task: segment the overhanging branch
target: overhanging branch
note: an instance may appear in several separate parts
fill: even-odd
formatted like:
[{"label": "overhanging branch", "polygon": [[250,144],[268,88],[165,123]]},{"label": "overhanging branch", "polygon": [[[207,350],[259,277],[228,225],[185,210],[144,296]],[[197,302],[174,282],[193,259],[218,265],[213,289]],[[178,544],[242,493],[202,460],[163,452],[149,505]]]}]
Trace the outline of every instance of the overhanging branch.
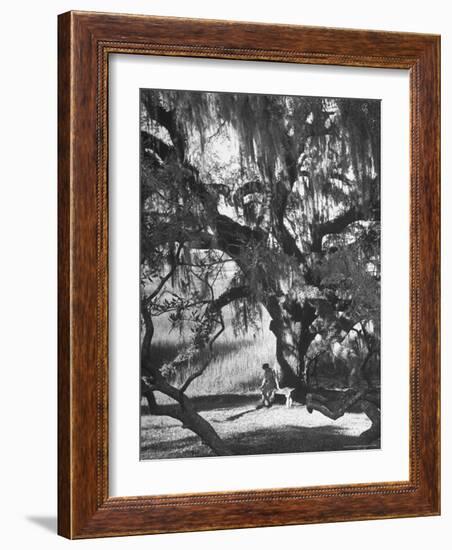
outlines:
[{"label": "overhanging branch", "polygon": [[313,240],[311,249],[315,252],[321,252],[322,246],[322,240],[324,236],[331,234],[338,234],[343,232],[350,224],[360,220],[364,220],[365,216],[363,210],[360,208],[353,207],[334,218],[318,225],[313,228]]}]

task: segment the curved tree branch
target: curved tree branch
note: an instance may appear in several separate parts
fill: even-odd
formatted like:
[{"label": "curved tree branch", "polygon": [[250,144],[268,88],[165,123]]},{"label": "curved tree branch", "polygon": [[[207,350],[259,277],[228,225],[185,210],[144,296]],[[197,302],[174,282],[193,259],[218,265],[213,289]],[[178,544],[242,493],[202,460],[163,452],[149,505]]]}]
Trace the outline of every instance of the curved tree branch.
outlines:
[{"label": "curved tree branch", "polygon": [[141,146],[143,150],[150,149],[159,156],[162,161],[166,161],[172,153],[175,153],[174,147],[166,143],[154,135],[143,130],[141,130]]},{"label": "curved tree branch", "polygon": [[322,252],[322,240],[324,236],[331,234],[338,234],[343,232],[350,224],[360,220],[366,219],[362,208],[354,206],[348,210],[340,214],[336,217],[332,219],[313,227],[313,237],[311,250],[315,252]]}]

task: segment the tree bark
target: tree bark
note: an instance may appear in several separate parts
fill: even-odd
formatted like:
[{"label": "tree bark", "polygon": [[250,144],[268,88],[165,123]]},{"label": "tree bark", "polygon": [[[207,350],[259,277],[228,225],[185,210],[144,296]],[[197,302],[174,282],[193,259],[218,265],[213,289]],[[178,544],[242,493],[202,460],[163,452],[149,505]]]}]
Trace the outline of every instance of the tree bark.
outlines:
[{"label": "tree bark", "polygon": [[295,387],[297,391],[295,395],[297,400],[304,401],[306,394],[306,386],[302,376],[304,368],[306,354],[315,335],[309,329],[316,316],[315,309],[306,301],[300,303],[296,299],[285,297],[281,299],[272,296],[264,303],[272,319],[269,327],[276,339],[276,357],[281,369],[281,386]]},{"label": "tree bark", "polygon": [[308,411],[317,410],[332,420],[336,420],[341,417],[348,411],[353,408],[354,410],[358,409],[365,413],[372,423],[370,428],[366,430],[359,436],[362,441],[369,443],[380,437],[380,413],[379,398],[374,396],[362,374],[362,369],[366,365],[368,357],[361,365],[357,357],[353,361],[349,376],[349,383],[350,389],[345,395],[336,400],[331,399],[330,395],[327,397],[318,392],[314,393],[308,393],[306,399],[306,404]]},{"label": "tree bark", "polygon": [[[232,454],[228,446],[218,435],[214,429],[196,410],[193,404],[184,392],[168,383],[158,370],[152,367],[152,363],[150,360],[150,354],[152,339],[154,331],[152,318],[150,314],[147,310],[146,304],[143,304],[141,310],[145,324],[145,333],[142,344],[142,356],[141,360],[142,372],[148,374],[149,381],[145,381],[142,376],[142,394],[147,400],[149,409],[151,414],[161,416],[169,416],[182,422],[183,426],[189,429],[199,436],[204,444],[205,444],[217,455],[230,455]],[[158,391],[176,401],[177,405],[171,406],[166,406],[158,405],[155,398],[154,391]]]},{"label": "tree bark", "polygon": [[[196,410],[190,399],[182,392],[172,386],[162,379],[160,379],[149,388],[145,389],[142,394],[147,400],[150,414],[158,416],[169,416],[180,421],[184,427],[189,429],[201,438],[203,443],[207,445],[216,455],[223,456],[231,455],[232,453],[228,446],[218,435],[214,429]],[[158,405],[155,399],[154,391],[158,391],[177,401],[178,405],[170,405],[166,406]]]},{"label": "tree bark", "polygon": [[372,442],[381,437],[381,431],[380,408],[375,404],[367,399],[363,399],[358,403],[361,409],[368,417],[372,423],[371,427],[360,435],[360,439],[367,442]]}]

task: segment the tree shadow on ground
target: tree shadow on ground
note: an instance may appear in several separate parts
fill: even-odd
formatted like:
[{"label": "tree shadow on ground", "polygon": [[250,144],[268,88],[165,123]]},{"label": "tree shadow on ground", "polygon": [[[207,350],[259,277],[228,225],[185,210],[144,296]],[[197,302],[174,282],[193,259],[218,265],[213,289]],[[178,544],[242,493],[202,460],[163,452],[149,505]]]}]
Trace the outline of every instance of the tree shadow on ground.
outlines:
[{"label": "tree shadow on ground", "polygon": [[[263,407],[258,394],[252,395],[227,395],[198,397],[193,400],[196,406],[231,449],[234,455],[249,455],[312,452],[380,448],[380,442],[377,434],[369,439],[360,435],[368,429],[369,419],[361,412],[352,414],[349,421],[346,416],[336,422],[314,411],[312,415],[308,413],[304,405],[296,404],[288,409],[282,404],[276,403],[268,409]],[[179,421],[166,417],[156,417],[146,414],[142,420],[142,430],[141,459],[156,459],[213,456],[212,451],[202,443],[199,437],[182,426]]]},{"label": "tree shadow on ground", "polygon": [[[142,444],[140,451],[140,456],[142,460],[153,458],[169,458],[215,456],[209,447],[201,442],[199,437],[187,429],[186,432],[189,435],[176,439],[165,440],[159,439],[152,439],[145,444]],[[158,452],[158,456],[154,455]]]},{"label": "tree shadow on ground", "polygon": [[[204,412],[213,410],[240,407],[250,404],[254,404],[258,405],[260,401],[260,395],[256,393],[257,394],[226,394],[204,395],[194,397],[190,397],[190,400],[198,412]],[[141,405],[141,415],[149,415],[149,410],[147,404],[143,403]],[[162,407],[168,407],[169,411],[174,405],[169,404]],[[277,401],[283,403],[282,399]]]},{"label": "tree shadow on ground", "polygon": [[[213,410],[231,408],[237,408],[250,405],[250,412],[261,404],[261,394],[257,393],[237,394],[225,394],[203,395],[190,397],[190,400],[193,404],[198,412],[205,412]],[[345,395],[343,391],[325,390],[321,392],[325,397],[329,397],[333,401]],[[281,395],[275,395],[274,406],[285,405],[285,397]],[[142,416],[150,413],[147,404],[142,403],[140,408]],[[360,412],[359,406],[355,405],[350,408],[349,412]],[[164,405],[162,407],[168,407],[169,412],[176,403]],[[298,402],[295,398],[294,402],[303,403],[304,400]],[[375,400],[378,394],[375,390]]]},{"label": "tree shadow on ground", "polygon": [[[380,449],[379,439],[367,444],[358,436],[346,435],[340,427],[331,426],[309,427],[286,425],[283,428],[279,427],[241,431],[231,434],[224,438],[234,455],[251,455],[335,451],[340,451],[364,449]],[[151,440],[141,448],[141,459],[158,458],[172,458],[214,456],[212,452],[206,445],[202,444],[196,434],[187,435],[178,439],[164,440]]]},{"label": "tree shadow on ground", "polygon": [[283,429],[278,428],[256,429],[229,437],[227,441],[234,453],[238,455],[255,454],[269,454],[332,451],[354,449],[379,448],[378,440],[367,444],[359,436],[344,435],[344,430],[339,427],[331,426],[309,427],[285,425]]}]

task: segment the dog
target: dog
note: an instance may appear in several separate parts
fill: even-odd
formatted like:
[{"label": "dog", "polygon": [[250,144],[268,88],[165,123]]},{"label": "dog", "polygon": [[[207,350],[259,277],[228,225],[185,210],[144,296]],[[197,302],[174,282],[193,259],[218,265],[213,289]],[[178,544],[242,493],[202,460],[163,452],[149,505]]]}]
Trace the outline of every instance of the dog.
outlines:
[{"label": "dog", "polygon": [[286,400],[285,404],[287,408],[291,407],[293,403],[293,399],[292,395],[295,390],[295,388],[286,387],[282,388],[280,387],[278,382],[276,392],[277,395],[282,395],[284,396]]}]

